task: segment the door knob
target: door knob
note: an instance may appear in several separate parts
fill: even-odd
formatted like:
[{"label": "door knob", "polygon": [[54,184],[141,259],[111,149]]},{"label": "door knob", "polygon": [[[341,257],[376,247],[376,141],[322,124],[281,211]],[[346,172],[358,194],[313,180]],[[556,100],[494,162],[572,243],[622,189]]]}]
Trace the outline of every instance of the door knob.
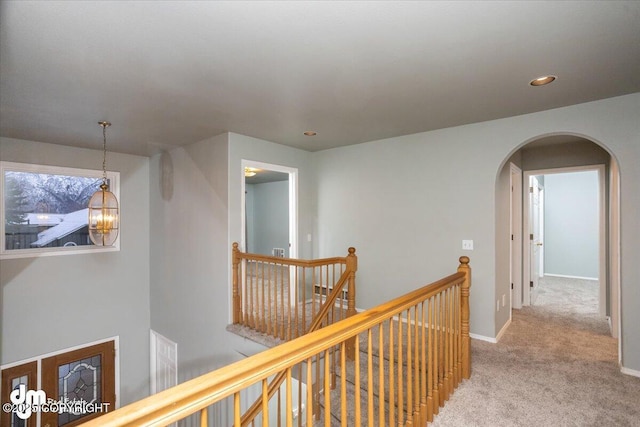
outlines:
[{"label": "door knob", "polygon": [[537,246],[543,246],[543,243],[536,243]]}]

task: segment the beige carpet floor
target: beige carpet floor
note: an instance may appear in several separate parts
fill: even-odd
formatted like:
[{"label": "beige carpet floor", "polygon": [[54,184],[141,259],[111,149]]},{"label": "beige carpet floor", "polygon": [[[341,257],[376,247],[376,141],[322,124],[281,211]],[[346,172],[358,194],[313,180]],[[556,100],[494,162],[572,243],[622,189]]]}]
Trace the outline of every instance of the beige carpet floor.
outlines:
[{"label": "beige carpet floor", "polygon": [[478,426],[640,426],[640,378],[621,374],[617,359],[617,341],[610,336],[607,320],[598,315],[598,283],[593,281],[547,277],[540,283],[540,293],[534,306],[513,311],[512,323],[498,344],[472,340],[472,378],[462,383],[433,422],[433,426],[473,427]]}]

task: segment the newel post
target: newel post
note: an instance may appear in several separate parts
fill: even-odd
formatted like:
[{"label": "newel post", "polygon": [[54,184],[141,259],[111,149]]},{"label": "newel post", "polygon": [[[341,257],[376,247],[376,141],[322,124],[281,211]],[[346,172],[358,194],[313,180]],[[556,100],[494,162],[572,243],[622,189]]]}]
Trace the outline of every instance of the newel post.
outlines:
[{"label": "newel post", "polygon": [[233,323],[236,324],[241,323],[241,296],[239,288],[240,276],[239,266],[241,260],[240,251],[238,248],[238,243],[234,242],[232,246],[232,265],[233,269],[232,274],[232,284],[233,306]]},{"label": "newel post", "polygon": [[462,377],[466,379],[470,378],[471,372],[471,354],[469,330],[469,297],[471,282],[471,269],[469,265],[470,258],[466,256],[461,256],[459,259],[460,264],[457,271],[465,274],[465,278],[462,284],[461,295],[461,324],[462,346]]},{"label": "newel post", "polygon": [[355,314],[356,314],[355,304],[356,288],[355,280],[357,269],[357,257],[355,254],[356,249],[353,247],[348,247],[348,254],[346,258],[346,268],[350,273],[348,281],[347,311],[347,318]]},{"label": "newel post", "polygon": [[[348,247],[348,254],[346,258],[346,268],[349,273],[347,292],[347,311],[346,316],[350,317],[356,314],[355,302],[356,292],[356,285],[355,280],[357,269],[357,256],[355,255],[356,249],[353,247]],[[347,356],[348,360],[353,360],[355,356],[355,337],[348,340],[346,344]]]}]

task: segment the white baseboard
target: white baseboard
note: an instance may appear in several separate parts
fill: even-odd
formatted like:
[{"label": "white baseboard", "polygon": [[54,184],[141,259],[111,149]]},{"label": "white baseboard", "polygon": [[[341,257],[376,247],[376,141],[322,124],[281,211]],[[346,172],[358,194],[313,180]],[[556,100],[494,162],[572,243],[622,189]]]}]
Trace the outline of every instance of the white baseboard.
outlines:
[{"label": "white baseboard", "polygon": [[487,337],[485,336],[472,333],[469,334],[470,338],[471,338],[475,339],[492,343],[496,344],[497,342],[496,338]]},{"label": "white baseboard", "polygon": [[506,331],[510,325],[511,323],[511,319],[509,319],[501,329],[497,335],[495,339],[497,344],[498,341],[499,343],[499,341]]},{"label": "white baseboard", "polygon": [[624,374],[633,376],[638,377],[640,378],[640,371],[627,368],[623,367],[621,367],[620,372]]},{"label": "white baseboard", "polygon": [[545,273],[544,276],[556,277],[567,278],[575,279],[588,280],[596,281],[600,280],[598,278],[588,277],[579,276],[567,275],[555,274]]}]

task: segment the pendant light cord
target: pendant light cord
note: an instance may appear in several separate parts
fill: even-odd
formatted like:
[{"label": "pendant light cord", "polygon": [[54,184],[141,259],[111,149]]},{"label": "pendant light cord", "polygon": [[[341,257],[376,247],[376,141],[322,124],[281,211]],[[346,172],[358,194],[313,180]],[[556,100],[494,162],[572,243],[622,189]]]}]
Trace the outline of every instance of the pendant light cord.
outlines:
[{"label": "pendant light cord", "polygon": [[110,122],[106,121],[99,121],[101,122],[97,122],[103,127],[103,185],[102,183],[101,188],[103,187],[108,188],[107,180],[106,163],[106,157],[107,153],[106,146],[106,128],[110,126],[111,124]]}]

